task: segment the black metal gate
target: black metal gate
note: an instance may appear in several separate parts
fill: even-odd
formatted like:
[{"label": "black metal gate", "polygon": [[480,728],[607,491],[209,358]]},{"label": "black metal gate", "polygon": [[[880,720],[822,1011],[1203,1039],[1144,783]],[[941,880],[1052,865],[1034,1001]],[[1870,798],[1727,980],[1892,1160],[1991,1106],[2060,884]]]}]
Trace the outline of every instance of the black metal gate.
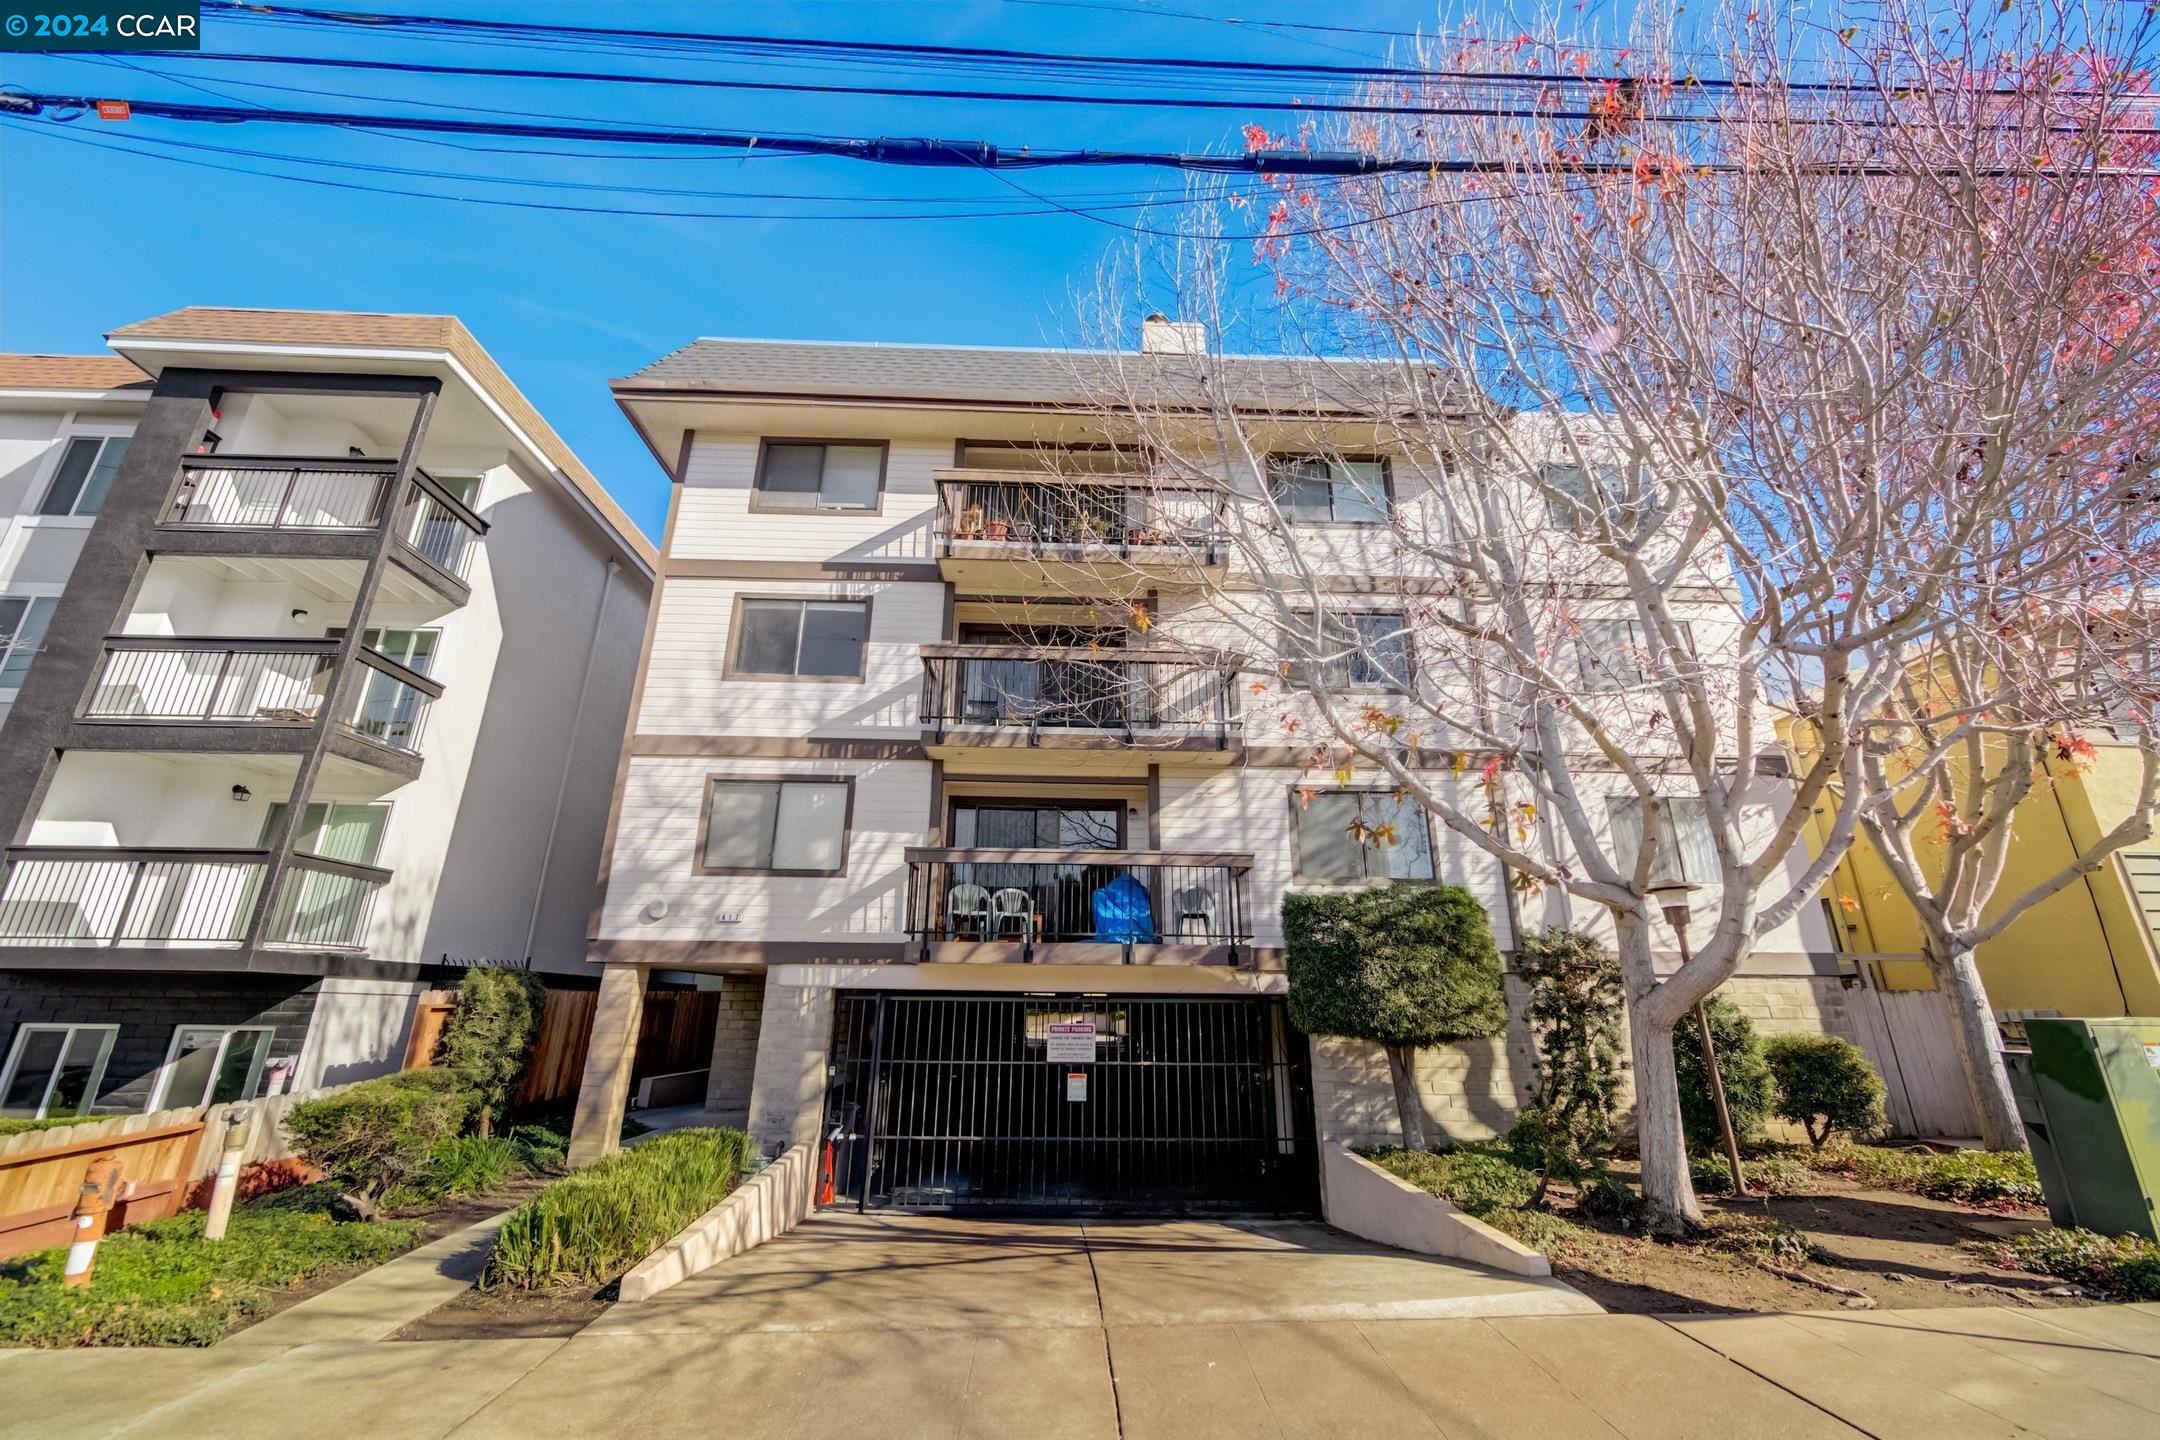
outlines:
[{"label": "black metal gate", "polygon": [[[839,995],[825,1135],[833,1140],[838,1199],[867,1207],[1153,1212],[1175,1211],[1308,1212],[1317,1207],[1317,1171],[1308,1049],[1277,998],[927,995],[891,992],[843,992]],[[1073,1053],[1084,1024],[1093,1024],[1093,1061],[1050,1058]]]}]

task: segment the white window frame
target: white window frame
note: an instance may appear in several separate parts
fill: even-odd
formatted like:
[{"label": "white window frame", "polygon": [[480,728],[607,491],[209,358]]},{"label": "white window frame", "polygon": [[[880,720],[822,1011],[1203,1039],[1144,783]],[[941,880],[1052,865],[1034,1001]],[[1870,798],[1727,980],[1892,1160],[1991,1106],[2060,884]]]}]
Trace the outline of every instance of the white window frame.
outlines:
[{"label": "white window frame", "polygon": [[[31,1022],[18,1025],[4,1068],[0,1066],[0,1095],[12,1087],[29,1038],[34,1032],[63,1032],[60,1059],[64,1061],[76,1031],[102,1031],[103,1041],[86,1085],[84,1107],[75,1113],[85,1113],[94,1102],[102,1085],[119,1027],[108,1023]],[[33,1119],[46,1119],[60,1068],[57,1063],[48,1077]]]},{"label": "white window frame", "polygon": [[[64,587],[58,585],[42,584],[33,586],[0,588],[0,599],[21,599],[34,603],[41,600],[57,601]],[[10,636],[0,631],[0,669],[4,667],[15,648],[15,640]],[[19,684],[0,684],[0,700],[13,700],[19,693]]]},{"label": "white window frame", "polygon": [[91,421],[77,422],[71,414],[65,418],[31,490],[32,499],[27,496],[23,519],[35,524],[86,527],[95,523],[98,517],[96,513],[85,514],[73,509],[63,514],[44,514],[42,508],[57,478],[66,453],[75,439],[95,438],[104,441],[116,438],[131,440],[136,426],[131,423],[99,423]]},{"label": "white window frame", "polygon": [[[145,1113],[171,1108],[195,1108],[206,1104],[209,1091],[222,1067],[234,1034],[258,1033],[268,1037],[268,1042],[261,1047],[239,1100],[250,1101],[257,1097],[270,1057],[269,1052],[275,1042],[275,1026],[241,1025],[223,1026],[212,1023],[185,1023],[175,1026]],[[177,1107],[169,1103],[167,1093],[179,1054],[181,1037],[189,1031],[219,1031],[220,1038],[203,1096],[187,1102],[185,1107]]]}]

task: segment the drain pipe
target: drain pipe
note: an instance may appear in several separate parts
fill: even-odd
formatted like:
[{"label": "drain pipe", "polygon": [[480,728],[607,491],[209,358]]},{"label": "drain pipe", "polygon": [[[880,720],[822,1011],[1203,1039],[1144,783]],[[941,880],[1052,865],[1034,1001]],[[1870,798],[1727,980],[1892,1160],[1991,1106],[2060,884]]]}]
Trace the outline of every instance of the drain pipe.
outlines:
[{"label": "drain pipe", "polygon": [[588,641],[588,647],[546,842],[540,864],[523,952],[529,966],[532,961],[539,917],[545,899],[548,874],[559,835],[563,805],[576,756],[576,745],[580,735],[602,628],[612,597],[619,564],[618,558],[612,555],[606,561],[602,593],[596,608]]}]

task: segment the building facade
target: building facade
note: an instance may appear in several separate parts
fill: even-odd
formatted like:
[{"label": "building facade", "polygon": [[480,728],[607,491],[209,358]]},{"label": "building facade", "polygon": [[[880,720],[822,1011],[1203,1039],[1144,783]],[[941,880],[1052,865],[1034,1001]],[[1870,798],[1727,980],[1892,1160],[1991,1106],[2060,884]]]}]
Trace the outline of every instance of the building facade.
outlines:
[{"label": "building facade", "polygon": [[[1143,475],[1080,371],[1129,359],[1062,352],[703,340],[614,387],[676,487],[594,918],[592,956],[605,970],[573,1153],[606,1149],[623,1102],[640,997],[652,971],[719,972],[743,1019],[717,1038],[708,1104],[767,1149],[831,1139],[836,1190],[876,1205],[1300,1205],[1309,1202],[1319,1141],[1378,1142],[1396,1134],[1388,1073],[1377,1046],[1300,1036],[1287,1023],[1279,907],[1287,889],[1441,880],[1480,896],[1504,952],[1523,921],[1500,864],[1402,799],[1378,772],[1314,776],[1245,676],[1199,659],[1213,592],[1275,583],[1212,536],[1209,504]],[[1269,483],[1329,556],[1320,583],[1400,629],[1406,601],[1376,591],[1369,551],[1419,491],[1409,466],[1378,453],[1345,473],[1269,456]],[[1529,1045],[1519,1023],[1503,1038],[1429,1052],[1420,1078],[1437,1133],[1462,1140],[1506,1130],[1523,1096]],[[1834,1025],[1841,989],[1821,916],[1811,911],[1768,940],[1734,990],[1779,1029]],[[1240,361],[1257,387],[1298,388],[1295,362]],[[1478,780],[1436,753],[1429,783],[1465,791]]]},{"label": "building facade", "polygon": [[0,1113],[28,1116],[166,1108],[360,1078],[402,1063],[413,1002],[426,981],[478,962],[583,972],[586,906],[653,576],[650,544],[453,317],[186,309],[117,329],[106,357],[0,356],[0,820],[7,847],[0,889]]}]

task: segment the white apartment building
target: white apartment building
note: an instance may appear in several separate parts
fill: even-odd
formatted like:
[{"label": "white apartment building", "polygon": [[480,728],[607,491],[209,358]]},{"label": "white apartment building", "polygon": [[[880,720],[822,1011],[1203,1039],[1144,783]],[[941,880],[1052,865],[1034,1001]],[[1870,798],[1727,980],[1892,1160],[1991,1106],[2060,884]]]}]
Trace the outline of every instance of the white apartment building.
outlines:
[{"label": "white apartment building", "polygon": [[[832,1140],[837,1193],[874,1206],[1310,1207],[1318,1141],[1379,1142],[1396,1131],[1379,1047],[1297,1035],[1285,1015],[1280,901],[1292,887],[1445,880],[1482,897],[1503,952],[1522,923],[1501,866],[1367,774],[1313,777],[1276,718],[1259,724],[1248,681],[1161,647],[1160,634],[1206,632],[1202,589],[1272,583],[1210,540],[1209,504],[1138,476],[1086,373],[1128,359],[1056,351],[700,340],[614,385],[619,402],[676,481],[658,589],[620,767],[591,954],[605,969],[574,1150],[597,1154],[615,1133],[646,975],[656,970],[718,973],[762,1018],[718,1040],[707,1105],[767,1149]],[[1268,457],[1269,482],[1330,560],[1328,583],[1399,626],[1404,602],[1372,587],[1364,546],[1417,494],[1412,470],[1379,453],[1339,475],[1290,455]],[[1421,1076],[1437,1132],[1458,1139],[1504,1132],[1521,1100],[1528,1042],[1519,1025],[1506,1038],[1432,1051]],[[1733,989],[1781,1027],[1814,1026],[1838,1004],[1837,962],[1820,915],[1810,912],[1768,939]],[[1238,359],[1253,402],[1314,391],[1297,360]],[[1400,836],[1384,847],[1351,838],[1357,820]],[[1434,786],[1474,785],[1435,755]]]},{"label": "white apartment building", "polygon": [[0,927],[0,1114],[29,1116],[174,1107],[360,1078],[402,1063],[415,995],[473,962],[584,972],[585,916],[655,563],[649,544],[457,319],[435,316],[186,308],[114,330],[108,356],[0,356]]}]

